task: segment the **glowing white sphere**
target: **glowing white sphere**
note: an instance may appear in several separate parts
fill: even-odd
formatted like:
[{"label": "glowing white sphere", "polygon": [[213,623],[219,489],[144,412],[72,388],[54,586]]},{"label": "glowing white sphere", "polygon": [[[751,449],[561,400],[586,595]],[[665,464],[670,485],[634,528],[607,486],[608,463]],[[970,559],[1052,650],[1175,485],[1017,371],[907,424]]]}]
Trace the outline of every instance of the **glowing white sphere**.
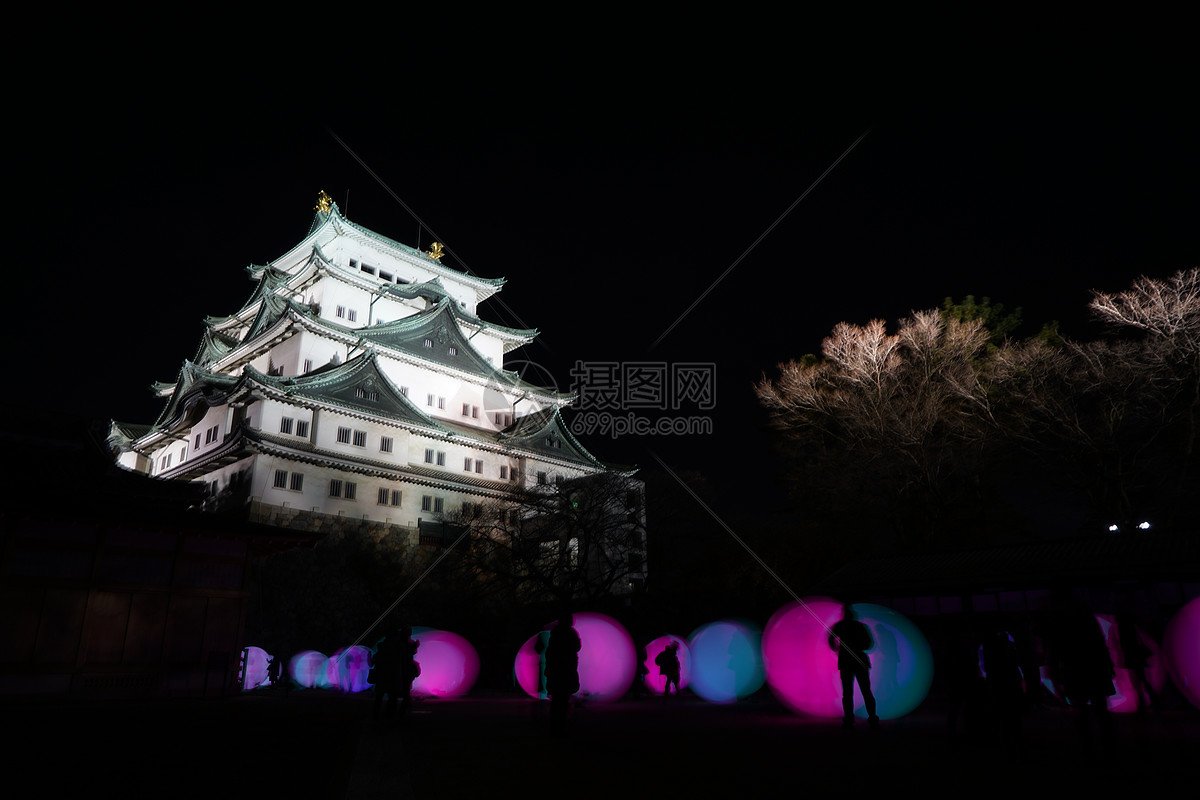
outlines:
[{"label": "glowing white sphere", "polygon": [[256,646],[250,646],[244,649],[242,669],[242,691],[249,691],[254,689],[271,685],[269,674],[269,669],[272,657],[264,650]]},{"label": "glowing white sphere", "polygon": [[326,667],[327,657],[320,652],[308,650],[295,654],[289,662],[288,672],[293,681],[299,686],[309,688],[323,688],[328,686],[326,675]]}]

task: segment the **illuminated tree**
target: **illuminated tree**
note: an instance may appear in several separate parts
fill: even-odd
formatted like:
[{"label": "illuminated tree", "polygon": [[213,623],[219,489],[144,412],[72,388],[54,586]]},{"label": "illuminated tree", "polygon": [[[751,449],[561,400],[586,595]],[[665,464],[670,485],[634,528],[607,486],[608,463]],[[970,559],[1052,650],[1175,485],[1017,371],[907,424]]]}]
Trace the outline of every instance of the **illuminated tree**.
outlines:
[{"label": "illuminated tree", "polygon": [[525,603],[567,604],[592,601],[637,590],[645,579],[645,519],[641,482],[613,471],[552,484],[536,486],[490,503],[470,505],[443,518],[454,540],[464,531],[466,535],[452,554],[452,567],[457,585],[484,600]]},{"label": "illuminated tree", "polygon": [[840,322],[822,344],[822,355],[781,364],[779,378],[759,381],[755,391],[770,415],[772,425],[783,435],[786,449],[799,473],[793,477],[808,496],[852,495],[859,514],[874,505],[906,539],[920,539],[939,530],[952,495],[978,493],[978,466],[993,430],[987,375],[980,368],[990,334],[979,319],[962,320],[925,310],[902,322],[893,334],[880,319],[861,326]]}]

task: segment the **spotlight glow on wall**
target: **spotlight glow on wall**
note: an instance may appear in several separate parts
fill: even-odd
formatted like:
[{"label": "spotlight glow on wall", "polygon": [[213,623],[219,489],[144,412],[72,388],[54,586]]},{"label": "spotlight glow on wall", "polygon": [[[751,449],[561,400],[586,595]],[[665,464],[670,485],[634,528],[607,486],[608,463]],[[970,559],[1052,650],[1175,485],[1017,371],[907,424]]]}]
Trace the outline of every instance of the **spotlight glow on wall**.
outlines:
[{"label": "spotlight glow on wall", "polygon": [[1177,611],[1168,624],[1164,632],[1162,652],[1172,679],[1182,695],[1196,708],[1200,710],[1200,597],[1190,601]]},{"label": "spotlight glow on wall", "polygon": [[693,692],[709,702],[725,704],[747,697],[760,689],[764,682],[764,676],[761,645],[762,633],[755,625],[737,620],[722,620],[702,626],[692,633],[688,643],[691,657],[691,678],[690,687]]},{"label": "spotlight glow on wall", "polygon": [[[637,656],[632,638],[623,626],[613,618],[597,613],[583,612],[574,614],[573,626],[580,636],[581,646],[578,664],[580,689],[575,696],[602,702],[614,701],[622,697],[630,688],[635,677]],[[537,700],[540,666],[540,658],[534,646],[539,636],[535,634],[519,650],[514,662],[514,671],[519,687]],[[558,623],[552,622],[544,628],[551,631]]]},{"label": "spotlight glow on wall", "polygon": [[651,691],[657,694],[663,694],[666,687],[666,680],[655,660],[666,648],[672,642],[678,644],[678,655],[680,666],[679,686],[680,690],[688,687],[691,679],[691,653],[686,640],[678,636],[668,634],[652,640],[646,647],[646,657],[643,663],[647,673],[643,679],[644,685]]},{"label": "spotlight glow on wall", "polygon": [[449,698],[465,696],[470,690],[479,676],[480,663],[477,651],[464,637],[451,632],[435,629],[414,627],[412,637],[420,643],[415,658],[420,667],[420,675],[413,681],[412,692],[413,696]]},{"label": "spotlight glow on wall", "polygon": [[[842,716],[840,674],[837,668],[837,653],[829,647],[830,628],[842,618],[842,604],[836,600],[818,597],[788,604],[775,613],[763,632],[763,653],[767,682],[779,700],[795,712],[824,717]],[[927,640],[915,624],[899,613],[875,604],[854,604],[858,619],[870,628],[876,646],[867,653],[871,663],[870,682],[880,719],[892,719],[910,713],[925,699],[932,683],[933,667],[932,652]],[[855,688],[855,715],[865,719],[866,715],[860,692]]]}]

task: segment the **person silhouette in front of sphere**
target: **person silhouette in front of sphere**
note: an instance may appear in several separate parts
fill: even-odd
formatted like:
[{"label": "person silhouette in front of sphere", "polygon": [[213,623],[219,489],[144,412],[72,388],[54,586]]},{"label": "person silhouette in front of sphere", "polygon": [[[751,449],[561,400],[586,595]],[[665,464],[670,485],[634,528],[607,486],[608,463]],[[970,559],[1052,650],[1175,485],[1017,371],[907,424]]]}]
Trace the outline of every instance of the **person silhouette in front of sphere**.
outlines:
[{"label": "person silhouette in front of sphere", "polygon": [[877,728],[880,722],[876,714],[876,703],[870,687],[870,662],[866,652],[874,648],[874,640],[867,626],[858,619],[850,603],[844,603],[843,608],[843,618],[832,626],[829,638],[829,647],[838,652],[838,666],[842,683],[843,729],[852,729],[854,722],[854,704],[853,689],[856,681],[862,695],[871,728]]},{"label": "person silhouette in front of sphere", "polygon": [[545,652],[545,670],[547,687],[551,704],[550,713],[552,734],[563,735],[566,731],[566,720],[571,696],[579,690],[578,655],[581,648],[581,640],[573,625],[573,616],[568,613],[562,616],[551,633]]},{"label": "person silhouette in front of sphere", "polygon": [[656,656],[655,661],[664,679],[663,696],[667,699],[671,693],[671,687],[674,686],[674,694],[678,697],[680,690],[680,663],[678,655],[679,642],[672,641]]}]

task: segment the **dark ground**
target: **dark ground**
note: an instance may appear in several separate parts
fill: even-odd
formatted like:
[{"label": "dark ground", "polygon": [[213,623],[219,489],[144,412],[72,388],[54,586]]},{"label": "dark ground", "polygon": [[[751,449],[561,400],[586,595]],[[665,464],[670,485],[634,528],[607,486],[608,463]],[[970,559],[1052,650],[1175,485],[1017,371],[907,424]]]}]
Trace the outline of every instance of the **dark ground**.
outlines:
[{"label": "dark ground", "polygon": [[837,721],[803,718],[786,711],[768,693],[730,706],[713,705],[687,695],[670,704],[658,698],[576,706],[567,738],[549,736],[548,705],[516,695],[416,702],[412,716],[393,726],[372,723],[370,696],[343,696],[318,690],[272,691],[227,699],[126,703],[65,701],[8,703],[2,707],[10,741],[5,748],[11,787],[32,783],[31,791],[99,797],[249,797],[262,792],[283,799],[381,796],[428,798],[550,796],[575,797],[742,797],[773,789],[794,796],[870,791],[907,795],[909,786],[930,793],[984,796],[1015,790],[1112,796],[1175,789],[1192,792],[1200,766],[1200,712],[1177,710],[1141,717],[1114,714],[1117,748],[1115,756],[1084,752],[1071,711],[1061,707],[1027,710],[1022,720],[1026,744],[1017,754],[979,736],[947,737],[945,713],[932,700],[904,719],[888,721],[875,733],[861,723],[853,732],[841,732]]}]

